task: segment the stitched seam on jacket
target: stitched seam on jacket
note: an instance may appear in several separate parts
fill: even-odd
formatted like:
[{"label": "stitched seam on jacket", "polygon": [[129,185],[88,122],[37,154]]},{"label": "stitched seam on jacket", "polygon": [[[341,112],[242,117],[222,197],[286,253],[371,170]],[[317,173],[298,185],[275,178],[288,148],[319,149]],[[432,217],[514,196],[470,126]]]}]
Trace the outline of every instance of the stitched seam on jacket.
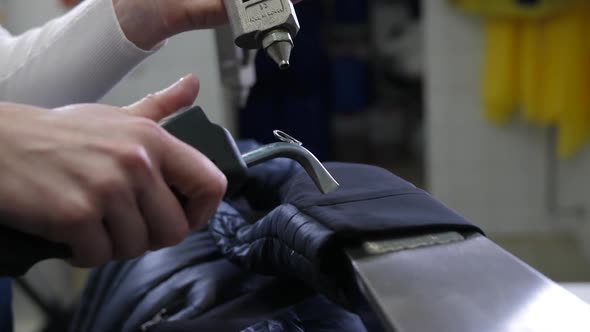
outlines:
[{"label": "stitched seam on jacket", "polygon": [[[303,209],[311,207],[325,207],[337,205],[365,201],[374,200],[386,198],[391,197],[402,196],[419,195],[423,195],[428,197],[429,195],[423,192],[404,192],[406,193],[389,194],[385,194],[377,196],[367,196],[367,197],[351,199],[334,202],[326,203],[313,204],[313,203],[302,204],[296,207]],[[296,202],[292,203],[295,204]]]},{"label": "stitched seam on jacket", "polygon": [[278,237],[270,236],[262,236],[254,239],[250,242],[248,243],[252,244],[260,242],[260,241],[272,239],[278,240],[279,243],[294,252],[311,262],[311,259],[306,256],[305,255],[289,245]]},{"label": "stitched seam on jacket", "polygon": [[[292,237],[291,238],[291,243],[295,243],[295,238],[296,238],[298,233],[301,228],[309,224],[311,222],[307,220],[306,221],[297,227],[293,233]],[[289,221],[288,223],[290,223],[296,215],[302,214],[300,210],[299,212],[292,216]],[[303,247],[305,247],[305,242],[304,245]]]},{"label": "stitched seam on jacket", "polygon": [[[306,260],[311,263],[312,259],[308,257],[303,253],[297,250],[288,244],[282,239],[278,235],[272,234],[267,235],[263,235],[253,238],[252,237],[249,241],[235,241],[239,244],[251,244],[257,243],[263,240],[274,239],[278,240],[279,243],[289,249],[301,256]],[[294,206],[297,210],[297,212],[291,216],[287,222],[287,224],[291,222],[297,215],[304,215],[308,218],[316,222],[319,226],[328,230],[332,230],[321,223],[320,223],[314,218],[302,212]],[[240,229],[247,226],[253,226],[250,224],[244,223],[244,224],[236,228],[236,231]],[[216,233],[225,238],[228,238],[214,229],[212,231]],[[310,223],[310,221],[306,221],[302,226]],[[237,240],[237,238],[235,235],[230,238]],[[298,227],[297,231],[300,229]]]},{"label": "stitched seam on jacket", "polygon": [[[432,219],[426,219],[422,218],[419,220],[425,224],[417,225],[411,225],[403,228],[424,227],[428,226],[427,224],[430,224],[430,226],[438,226],[453,225],[457,225],[457,222],[463,221],[461,216],[457,215],[457,218],[453,219],[447,219],[443,220],[437,219],[436,220]],[[321,222],[318,222],[317,219],[308,214],[309,208],[318,207],[316,206],[310,206],[305,208],[301,208],[302,212],[306,212],[305,215],[312,219],[313,219],[323,227],[330,230],[335,231],[335,230],[325,225]],[[469,223],[465,226],[472,226],[477,227]],[[321,207],[328,207],[333,205],[327,205]],[[390,230],[390,228],[386,228],[386,230]],[[372,232],[371,230],[366,232]],[[388,220],[393,220],[392,218]],[[336,205],[338,204],[333,204]]]}]

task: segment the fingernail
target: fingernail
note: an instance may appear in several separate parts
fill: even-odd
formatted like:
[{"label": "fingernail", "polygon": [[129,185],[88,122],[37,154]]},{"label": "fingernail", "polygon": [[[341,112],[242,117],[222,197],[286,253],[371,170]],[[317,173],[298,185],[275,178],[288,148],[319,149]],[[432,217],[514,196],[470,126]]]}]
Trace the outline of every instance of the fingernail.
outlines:
[{"label": "fingernail", "polygon": [[184,81],[190,77],[192,76],[192,74],[189,74],[185,75],[186,76],[180,78],[177,82],[173,84],[173,87],[175,87],[179,85]]},{"label": "fingernail", "polygon": [[184,77],[183,77],[171,85],[167,87],[162,90],[159,91],[155,94],[161,94],[169,92],[169,91],[174,89],[180,85],[184,79]]},{"label": "fingernail", "polygon": [[185,80],[186,76],[179,79],[179,80],[172,85],[172,87],[175,87],[179,85]]}]

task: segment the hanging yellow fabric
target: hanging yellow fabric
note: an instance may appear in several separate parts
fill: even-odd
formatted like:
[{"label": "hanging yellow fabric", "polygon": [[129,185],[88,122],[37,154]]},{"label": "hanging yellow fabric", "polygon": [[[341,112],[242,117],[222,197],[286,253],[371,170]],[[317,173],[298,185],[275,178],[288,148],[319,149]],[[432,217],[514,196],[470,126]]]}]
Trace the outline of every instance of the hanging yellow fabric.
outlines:
[{"label": "hanging yellow fabric", "polygon": [[[540,124],[546,124],[547,120],[544,114],[543,102],[541,100],[542,96],[542,92],[546,87],[543,83],[544,68],[543,63],[543,57],[541,52],[543,45],[543,31],[532,24],[528,24],[525,22],[520,24],[521,28],[520,33],[517,39],[520,46],[520,53],[516,55],[519,66],[520,99],[515,103],[519,104],[522,111],[523,118],[533,123]],[[492,79],[488,75],[484,81]]]},{"label": "hanging yellow fabric", "polygon": [[531,123],[544,126],[555,126],[557,130],[557,153],[560,158],[572,157],[590,138],[590,1],[582,0],[493,1],[483,0],[450,0],[453,4],[466,11],[483,17],[485,28],[485,53],[482,88],[482,97],[486,118],[497,125],[510,121],[515,110],[520,108],[523,119]]},{"label": "hanging yellow fabric", "polygon": [[538,18],[552,15],[568,7],[570,3],[578,0],[489,0],[450,0],[451,4],[468,13],[489,18],[501,18],[505,19],[516,18]]},{"label": "hanging yellow fabric", "polygon": [[484,78],[482,96],[485,107],[484,107],[486,118],[491,121],[497,124],[501,124],[510,120],[510,116],[516,109],[518,102],[518,66],[517,62],[518,48],[518,26],[509,19],[487,19],[485,30],[486,49],[484,63]]},{"label": "hanging yellow fabric", "polygon": [[[557,112],[555,122],[558,129],[557,152],[560,157],[570,157],[588,140],[590,132],[590,57],[588,35],[589,26],[586,21],[590,16],[590,11],[587,3],[581,3],[559,19],[563,22],[559,25],[560,38],[553,47],[560,48],[562,57],[559,61],[559,69],[561,85],[557,87],[558,81],[554,82],[555,88],[560,90],[558,97],[564,98],[552,109]],[[550,99],[546,103],[551,106]],[[549,81],[552,77],[545,77]]]}]

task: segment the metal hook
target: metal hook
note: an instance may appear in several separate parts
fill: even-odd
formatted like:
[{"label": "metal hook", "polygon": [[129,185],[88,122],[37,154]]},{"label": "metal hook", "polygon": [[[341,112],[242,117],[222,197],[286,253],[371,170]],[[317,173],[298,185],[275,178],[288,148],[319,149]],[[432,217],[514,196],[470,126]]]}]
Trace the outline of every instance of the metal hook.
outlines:
[{"label": "metal hook", "polygon": [[304,144],[300,141],[296,139],[291,136],[280,130],[274,130],[273,133],[275,137],[281,141],[288,143],[295,144],[301,146]]},{"label": "metal hook", "polygon": [[258,148],[242,155],[244,161],[248,167],[251,167],[271,159],[283,157],[295,160],[304,168],[307,173],[313,180],[322,193],[328,193],[337,189],[339,185],[337,181],[332,176],[317,158],[309,151],[300,145],[286,142],[276,142]]}]

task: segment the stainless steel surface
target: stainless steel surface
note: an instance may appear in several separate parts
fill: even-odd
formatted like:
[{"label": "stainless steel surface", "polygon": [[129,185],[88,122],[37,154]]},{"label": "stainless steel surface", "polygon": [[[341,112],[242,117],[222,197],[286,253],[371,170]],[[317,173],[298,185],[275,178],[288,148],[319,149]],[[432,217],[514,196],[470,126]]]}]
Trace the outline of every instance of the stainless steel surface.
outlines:
[{"label": "stainless steel surface", "polygon": [[484,237],[477,235],[461,241],[376,255],[369,253],[360,246],[347,250],[356,273],[358,282],[369,301],[382,319],[389,331],[418,332],[525,332],[590,331],[590,307],[582,301]]},{"label": "stainless steel surface", "polygon": [[311,152],[300,145],[292,143],[280,142],[266,145],[242,155],[245,162],[248,167],[258,164],[271,159],[282,157],[293,159],[301,165],[313,180],[319,190],[323,193],[328,193],[337,189],[339,184],[325,168],[322,164]]},{"label": "stainless steel surface", "polygon": [[276,43],[285,42],[293,46],[293,41],[290,34],[288,30],[284,29],[276,29],[265,33],[265,34],[262,40],[262,47],[266,49]]},{"label": "stainless steel surface", "polygon": [[242,48],[249,49],[266,49],[270,56],[278,63],[281,68],[288,66],[289,61],[290,51],[293,46],[292,40],[297,34],[300,28],[294,7],[290,0],[224,0],[225,5],[234,36],[236,45]]},{"label": "stainless steel surface", "polygon": [[289,68],[290,64],[290,57],[292,49],[294,45],[290,33],[286,30],[282,29],[279,29],[268,32],[262,40],[262,45],[266,51],[269,56],[278,64],[280,69],[284,70]]}]

